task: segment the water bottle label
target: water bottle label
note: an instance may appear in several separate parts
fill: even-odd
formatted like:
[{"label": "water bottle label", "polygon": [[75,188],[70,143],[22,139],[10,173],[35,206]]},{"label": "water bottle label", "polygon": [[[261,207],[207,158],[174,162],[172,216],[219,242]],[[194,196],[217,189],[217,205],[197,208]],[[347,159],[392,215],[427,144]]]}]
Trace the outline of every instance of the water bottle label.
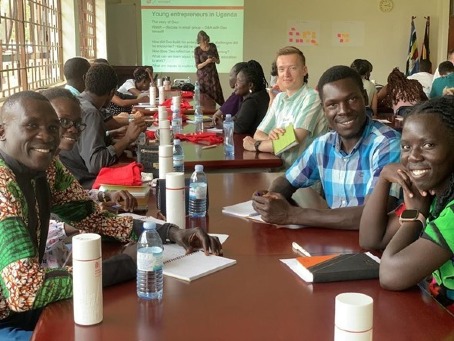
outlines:
[{"label": "water bottle label", "polygon": [[189,194],[190,198],[198,200],[202,199],[206,199],[207,193],[207,186],[208,185],[199,183],[200,184],[195,184],[190,186]]},{"label": "water bottle label", "polygon": [[180,159],[180,160],[175,159],[174,158],[173,163],[174,168],[178,167],[182,167],[184,165],[184,161]]},{"label": "water bottle label", "polygon": [[153,271],[162,269],[163,259],[162,252],[162,248],[158,247],[145,247],[147,248],[142,248],[138,250],[137,255],[137,269],[141,271]]}]

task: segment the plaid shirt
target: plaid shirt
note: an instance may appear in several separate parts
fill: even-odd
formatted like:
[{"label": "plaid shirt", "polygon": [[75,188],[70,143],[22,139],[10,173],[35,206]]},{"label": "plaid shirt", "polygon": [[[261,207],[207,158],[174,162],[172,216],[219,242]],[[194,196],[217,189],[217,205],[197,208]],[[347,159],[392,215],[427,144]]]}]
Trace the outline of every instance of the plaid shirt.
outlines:
[{"label": "plaid shirt", "polygon": [[[286,179],[296,188],[308,187],[320,180],[324,190],[326,200],[330,208],[349,207],[363,205],[367,195],[371,193],[377,181],[382,168],[387,164],[400,161],[400,134],[387,126],[368,118],[361,138],[349,155],[341,149],[340,137],[336,132],[332,131],[316,139],[312,143],[286,172]],[[392,186],[390,195],[399,197],[398,187]]]}]

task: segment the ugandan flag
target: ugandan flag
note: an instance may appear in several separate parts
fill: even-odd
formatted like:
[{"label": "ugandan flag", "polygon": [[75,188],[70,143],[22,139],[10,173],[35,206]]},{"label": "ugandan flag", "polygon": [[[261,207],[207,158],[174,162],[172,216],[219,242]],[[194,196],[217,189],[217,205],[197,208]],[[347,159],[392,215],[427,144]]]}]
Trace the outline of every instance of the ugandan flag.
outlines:
[{"label": "ugandan flag", "polygon": [[411,31],[410,38],[409,47],[406,65],[406,75],[408,76],[418,72],[419,70],[418,51],[417,42],[416,31],[415,27],[414,22],[415,17],[412,17],[411,24]]}]

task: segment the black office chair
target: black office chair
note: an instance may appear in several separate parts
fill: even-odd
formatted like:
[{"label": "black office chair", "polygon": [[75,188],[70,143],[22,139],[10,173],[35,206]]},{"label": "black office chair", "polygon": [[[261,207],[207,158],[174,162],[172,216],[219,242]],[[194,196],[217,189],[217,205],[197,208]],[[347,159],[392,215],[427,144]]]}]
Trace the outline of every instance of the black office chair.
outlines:
[{"label": "black office chair", "polygon": [[414,106],[402,106],[398,108],[396,112],[396,115],[404,117],[413,107]]}]

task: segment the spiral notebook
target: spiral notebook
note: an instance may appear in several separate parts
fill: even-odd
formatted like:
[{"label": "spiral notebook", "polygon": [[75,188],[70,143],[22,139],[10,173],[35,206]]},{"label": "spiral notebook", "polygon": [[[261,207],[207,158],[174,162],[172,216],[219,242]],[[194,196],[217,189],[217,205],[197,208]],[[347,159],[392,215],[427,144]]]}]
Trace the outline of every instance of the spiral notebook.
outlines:
[{"label": "spiral notebook", "polygon": [[216,272],[232,265],[236,264],[236,260],[214,255],[206,256],[202,250],[197,251],[190,254],[185,254],[185,250],[181,246],[174,244],[164,244],[163,260],[164,264],[163,271],[164,275],[187,281],[189,282],[207,275]]},{"label": "spiral notebook", "polygon": [[[236,264],[236,260],[213,255],[206,256],[202,250],[197,251],[187,255],[185,250],[183,247],[176,244],[164,244],[163,259],[164,266],[163,269],[163,274],[167,276],[173,277],[190,282],[191,281],[223,269],[232,265]],[[143,216],[132,213],[124,213],[119,216],[129,216],[135,219],[146,221],[153,221],[159,224],[163,224],[166,222],[149,216]],[[217,237],[222,245],[229,236],[226,234],[210,234],[208,235]]]}]

